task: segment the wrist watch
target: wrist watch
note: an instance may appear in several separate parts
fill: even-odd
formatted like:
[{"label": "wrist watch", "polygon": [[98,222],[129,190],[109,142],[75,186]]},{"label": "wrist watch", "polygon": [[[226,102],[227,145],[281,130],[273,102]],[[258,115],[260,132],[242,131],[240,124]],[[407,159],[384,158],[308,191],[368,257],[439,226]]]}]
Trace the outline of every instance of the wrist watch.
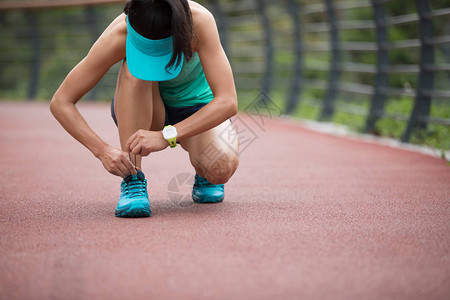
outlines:
[{"label": "wrist watch", "polygon": [[172,148],[176,147],[177,130],[176,129],[174,126],[168,125],[167,127],[166,125],[162,131],[164,139],[168,142],[171,148]]}]

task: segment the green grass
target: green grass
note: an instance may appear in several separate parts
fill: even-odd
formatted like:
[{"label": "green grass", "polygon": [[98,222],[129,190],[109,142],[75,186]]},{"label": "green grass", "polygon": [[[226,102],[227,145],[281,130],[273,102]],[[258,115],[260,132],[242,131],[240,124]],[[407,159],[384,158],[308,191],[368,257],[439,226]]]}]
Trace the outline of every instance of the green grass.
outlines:
[{"label": "green grass", "polygon": [[[375,127],[375,131],[376,135],[397,139],[401,139],[407,125],[407,121],[414,104],[414,99],[409,97],[402,97],[404,98],[388,99],[385,105],[385,113],[389,114],[404,115],[406,121],[387,117],[379,119]],[[450,126],[430,123],[425,130],[414,130],[410,138],[410,143],[414,144],[427,146],[439,150],[443,153],[444,158],[444,151],[450,151]],[[311,90],[306,89],[302,95],[300,100],[300,104],[292,115],[300,118],[312,120],[318,120],[320,115],[322,104],[322,100],[313,100],[317,98]],[[351,130],[355,132],[362,133],[365,127],[366,117],[341,111],[339,105],[347,103],[342,99],[337,99],[336,103],[338,104],[335,113],[330,121],[346,126]],[[430,116],[440,118],[450,119],[450,106],[448,102],[442,101],[443,102],[433,101]],[[286,97],[285,93],[275,90],[270,95],[272,101],[283,110]],[[370,104],[368,100],[357,102],[359,108],[368,112]],[[257,92],[254,91],[244,95],[248,99],[255,99]],[[242,102],[241,93],[240,95],[240,108],[242,109],[247,101]],[[355,100],[351,105],[355,105]]]},{"label": "green grass", "polygon": [[316,120],[318,117],[320,113],[320,108],[314,106],[313,107],[311,102],[307,102],[305,101],[304,105],[301,105],[300,107],[294,115],[295,116],[306,119]]}]

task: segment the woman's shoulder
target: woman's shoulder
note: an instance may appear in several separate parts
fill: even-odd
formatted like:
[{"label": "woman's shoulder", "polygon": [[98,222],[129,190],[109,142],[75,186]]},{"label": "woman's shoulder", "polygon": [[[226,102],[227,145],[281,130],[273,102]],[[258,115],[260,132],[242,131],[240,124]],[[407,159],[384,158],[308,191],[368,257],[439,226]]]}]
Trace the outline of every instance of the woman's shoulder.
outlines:
[{"label": "woman's shoulder", "polygon": [[210,11],[203,6],[198,3],[193,1],[189,1],[189,3],[192,15],[193,21],[194,26],[201,26],[205,25],[214,21],[214,18]]},{"label": "woman's shoulder", "polygon": [[123,13],[113,20],[101,35],[91,48],[88,55],[90,57],[94,57],[95,59],[107,57],[109,57],[116,62],[121,59],[125,58],[127,29],[126,22],[126,17]]},{"label": "woman's shoulder", "polygon": [[123,12],[113,20],[103,33],[103,34],[108,35],[115,37],[121,37],[126,36],[127,32],[126,16]]},{"label": "woman's shoulder", "polygon": [[196,52],[198,50],[199,42],[203,41],[202,40],[210,38],[211,28],[216,28],[216,25],[214,17],[210,11],[203,6],[193,1],[189,1],[190,6],[193,20],[193,28],[195,35],[193,46],[193,48]]},{"label": "woman's shoulder", "polygon": [[124,52],[126,41],[127,32],[126,15],[122,13],[122,14],[115,18],[103,32],[100,37],[98,41],[103,43],[104,45],[108,45],[108,48],[112,48],[116,51]]}]

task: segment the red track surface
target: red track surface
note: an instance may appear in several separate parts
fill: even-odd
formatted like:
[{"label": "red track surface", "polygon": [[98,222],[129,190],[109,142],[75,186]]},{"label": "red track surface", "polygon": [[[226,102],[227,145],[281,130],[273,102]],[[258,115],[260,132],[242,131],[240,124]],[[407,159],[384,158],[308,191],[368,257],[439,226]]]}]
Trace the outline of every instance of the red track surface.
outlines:
[{"label": "red track surface", "polygon": [[[217,205],[194,205],[187,199],[178,204],[168,199],[168,183],[177,173],[192,172],[186,153],[179,147],[150,155],[144,162],[144,171],[148,177],[153,217],[143,219],[121,219],[114,216],[121,178],[108,175],[99,161],[67,134],[52,117],[46,104],[22,104],[0,103],[0,196],[1,218],[0,299],[337,299],[450,299],[450,168],[442,160],[406,151],[324,135],[277,121],[268,121],[261,130],[248,118],[241,118],[260,137],[242,153],[240,169],[227,185],[225,202]],[[94,129],[111,144],[118,146],[118,137],[107,106],[83,104],[80,109]],[[183,186],[181,193],[189,193],[189,187]]]}]

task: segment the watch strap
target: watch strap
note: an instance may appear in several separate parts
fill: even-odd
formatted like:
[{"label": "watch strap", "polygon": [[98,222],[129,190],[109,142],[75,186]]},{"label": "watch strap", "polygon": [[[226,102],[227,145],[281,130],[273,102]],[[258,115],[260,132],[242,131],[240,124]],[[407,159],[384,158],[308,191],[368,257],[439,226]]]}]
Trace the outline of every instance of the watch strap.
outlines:
[{"label": "watch strap", "polygon": [[176,145],[176,137],[173,138],[169,139],[167,139],[167,140],[171,148],[172,148],[176,147],[177,143]]}]

